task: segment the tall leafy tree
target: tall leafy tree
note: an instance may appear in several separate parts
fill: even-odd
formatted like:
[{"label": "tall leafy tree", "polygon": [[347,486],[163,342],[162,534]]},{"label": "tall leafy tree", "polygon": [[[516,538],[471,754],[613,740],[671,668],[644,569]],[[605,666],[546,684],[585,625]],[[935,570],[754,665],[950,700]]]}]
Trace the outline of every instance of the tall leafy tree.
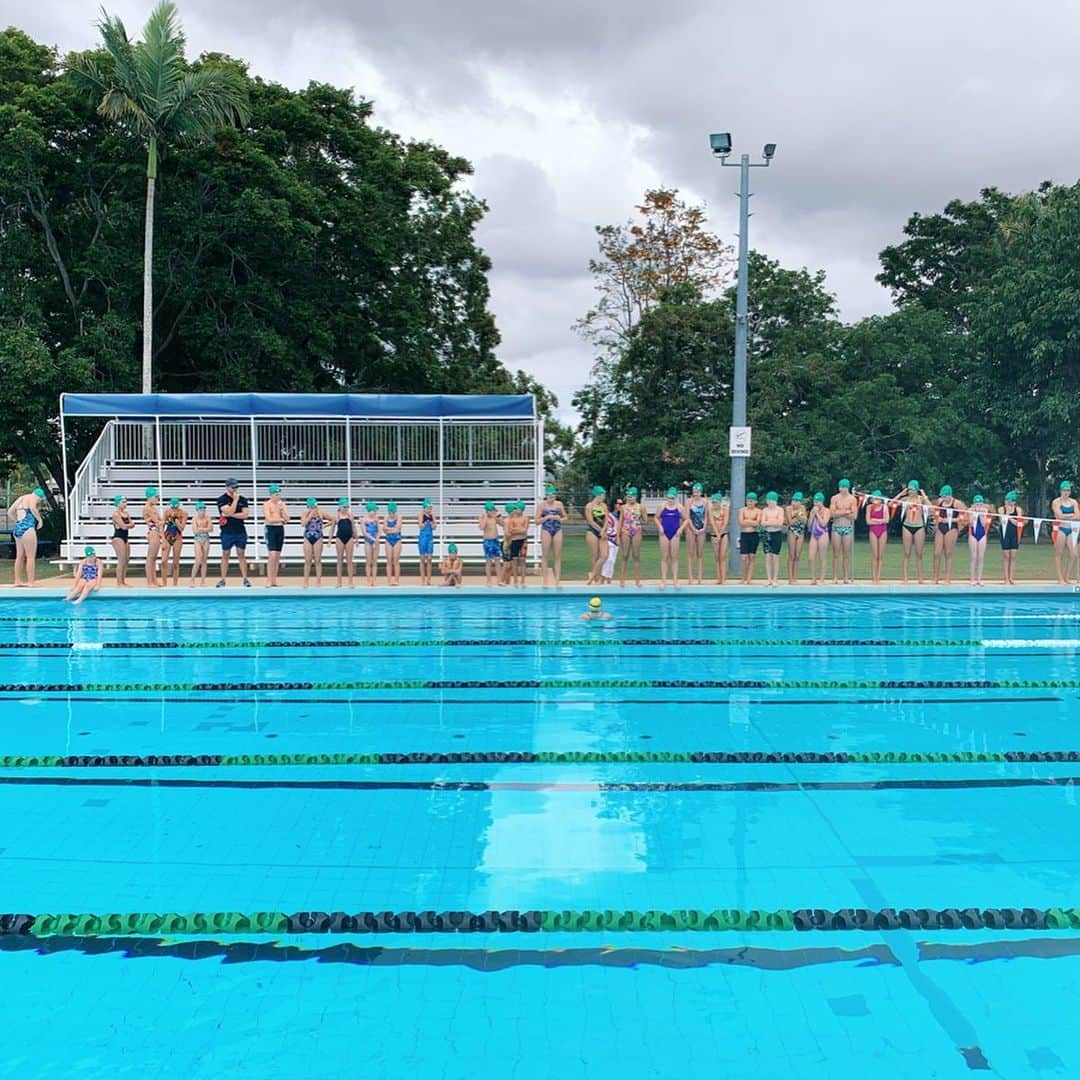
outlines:
[{"label": "tall leafy tree", "polygon": [[142,350],[142,389],[145,394],[152,390],[154,209],[159,156],[170,144],[189,144],[208,139],[225,127],[245,124],[249,109],[244,80],[234,66],[205,64],[193,69],[185,62],[185,40],[176,7],[170,0],[162,0],[145,23],[142,41],[131,42],[120,18],[104,13],[99,26],[106,57],[84,54],[73,57],[68,68],[77,81],[98,99],[97,112],[137,141],[146,150],[146,182],[143,257]]}]

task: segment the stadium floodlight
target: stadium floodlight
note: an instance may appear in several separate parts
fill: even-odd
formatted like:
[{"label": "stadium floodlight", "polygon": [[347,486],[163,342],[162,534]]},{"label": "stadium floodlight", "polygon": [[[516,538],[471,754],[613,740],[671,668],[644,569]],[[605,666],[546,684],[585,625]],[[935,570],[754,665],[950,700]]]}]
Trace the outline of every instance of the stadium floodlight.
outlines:
[{"label": "stadium floodlight", "polygon": [[732,147],[732,139],[730,133],[715,133],[710,135],[710,145],[714,155],[722,157],[731,153]]}]

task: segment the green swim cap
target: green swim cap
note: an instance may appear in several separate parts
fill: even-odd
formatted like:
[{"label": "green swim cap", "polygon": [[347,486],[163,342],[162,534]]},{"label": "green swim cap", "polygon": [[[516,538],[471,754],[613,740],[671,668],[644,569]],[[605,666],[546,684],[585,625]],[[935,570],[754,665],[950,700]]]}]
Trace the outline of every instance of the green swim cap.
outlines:
[{"label": "green swim cap", "polygon": [[723,494],[718,491],[711,495],[711,501],[716,502],[721,502],[723,499]]},{"label": "green swim cap", "polygon": [[378,506],[377,502],[373,500],[366,501],[365,507],[368,512],[373,512],[377,510]]},{"label": "green swim cap", "polygon": [[390,501],[387,505],[387,510],[391,513],[396,512],[398,508],[396,502]]},{"label": "green swim cap", "polygon": [[757,501],[757,496],[756,492],[751,491],[746,494],[746,501],[752,501],[750,500]]},{"label": "green swim cap", "polygon": [[422,508],[431,508],[432,503],[430,498],[424,498],[422,501]]},{"label": "green swim cap", "polygon": [[494,501],[490,500],[486,500],[484,504],[485,511],[492,511],[496,509],[496,505]]},{"label": "green swim cap", "polygon": [[36,487],[32,492],[37,498],[41,499],[46,497],[46,492],[40,487]]},{"label": "green swim cap", "polygon": [[703,492],[703,485],[699,482],[695,482],[692,486],[692,490],[698,492]]},{"label": "green swim cap", "polygon": [[1017,491],[1008,491],[1004,496],[1004,501],[1009,501],[1016,502],[1018,495]]},{"label": "green swim cap", "polygon": [[883,498],[882,491],[879,489],[874,489],[870,496],[873,498]]},{"label": "green swim cap", "polygon": [[774,491],[770,491],[766,493],[766,501],[778,501],[778,494]]},{"label": "green swim cap", "polygon": [[114,507],[118,507],[124,500],[126,496],[119,494],[113,497],[113,503]]},{"label": "green swim cap", "polygon": [[314,497],[308,497],[306,500],[306,506],[309,508],[315,507],[317,504],[317,499]]},{"label": "green swim cap", "polygon": [[815,493],[812,500],[816,503],[824,503],[825,497],[823,493],[819,491]]},{"label": "green swim cap", "polygon": [[526,507],[526,502],[523,500],[518,500],[516,505],[518,510],[525,511]]},{"label": "green swim cap", "polygon": [[89,557],[95,556],[96,552],[94,547],[89,545],[84,548],[84,556]]},{"label": "green swim cap", "polygon": [[667,489],[666,494],[668,498],[674,498],[678,496],[678,491],[676,487],[672,486]]},{"label": "green swim cap", "polygon": [[272,483],[268,486],[268,490],[271,495],[279,494],[281,490],[281,485],[276,483]]},{"label": "green swim cap", "polygon": [[511,501],[506,503],[504,508],[504,512],[509,514],[513,512],[516,508],[516,502]]},{"label": "green swim cap", "polygon": [[450,543],[448,546],[448,552],[451,554],[456,554],[458,551],[458,547],[456,543]]},{"label": "green swim cap", "polygon": [[556,494],[557,490],[556,486],[550,484],[545,487],[545,496],[551,496]]},{"label": "green swim cap", "polygon": [[851,480],[844,478],[839,481],[838,488],[844,488],[851,489]]},{"label": "green swim cap", "polygon": [[196,510],[201,510],[205,509],[206,503],[202,500],[198,500],[195,504]]},{"label": "green swim cap", "polygon": [[978,494],[973,497],[973,504],[980,504],[984,503],[984,497],[980,494]]},{"label": "green swim cap", "polygon": [[1059,486],[1059,490],[1072,490],[1072,485],[1070,481],[1062,481]]},{"label": "green swim cap", "polygon": [[145,488],[144,494],[145,498],[149,499],[157,496],[158,492],[157,488],[152,486]]},{"label": "green swim cap", "polygon": [[337,501],[339,507],[349,507],[349,500],[346,496],[341,496]]},{"label": "green swim cap", "polygon": [[639,491],[638,487],[633,486],[628,486],[626,490],[626,494],[634,498],[638,497]]},{"label": "green swim cap", "polygon": [[171,508],[178,508],[180,505],[180,499],[176,497],[171,497],[169,504]]},{"label": "green swim cap", "polygon": [[597,498],[606,494],[606,489],[599,485],[595,485],[592,489],[592,495]]},{"label": "green swim cap", "polygon": [[796,491],[792,496],[792,502],[802,502],[805,498],[804,493],[801,491]]},{"label": "green swim cap", "polygon": [[909,489],[917,492],[921,490],[921,486],[917,480],[909,480],[907,485]]},{"label": "green swim cap", "polygon": [[939,497],[948,497],[953,495],[953,488],[947,484],[942,486],[939,491]]}]

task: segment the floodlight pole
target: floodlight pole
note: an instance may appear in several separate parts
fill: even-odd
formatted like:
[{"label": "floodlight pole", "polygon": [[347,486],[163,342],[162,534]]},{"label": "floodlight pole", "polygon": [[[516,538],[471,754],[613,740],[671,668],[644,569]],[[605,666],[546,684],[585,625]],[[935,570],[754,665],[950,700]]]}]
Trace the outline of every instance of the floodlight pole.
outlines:
[{"label": "floodlight pole", "polygon": [[[718,155],[722,166],[740,168],[740,185],[738,194],[740,205],[736,294],[735,338],[733,389],[732,427],[746,427],[747,411],[748,305],[748,261],[749,201],[751,194],[749,187],[749,169],[756,167],[769,167],[771,156],[767,147],[767,155],[762,163],[751,163],[749,154],[742,154],[737,165],[728,161],[726,152]],[[745,505],[747,456],[731,456],[729,532],[729,570],[734,575],[740,571],[738,510]]]}]

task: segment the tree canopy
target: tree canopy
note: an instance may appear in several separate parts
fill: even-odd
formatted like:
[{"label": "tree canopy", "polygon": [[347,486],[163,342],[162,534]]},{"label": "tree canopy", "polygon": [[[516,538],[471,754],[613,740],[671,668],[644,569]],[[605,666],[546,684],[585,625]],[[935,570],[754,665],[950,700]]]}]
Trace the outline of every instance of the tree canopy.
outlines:
[{"label": "tree canopy", "polygon": [[[155,388],[167,391],[219,391],[510,392],[537,383],[503,368],[496,356],[499,335],[489,307],[488,260],[473,236],[486,207],[463,187],[470,163],[431,143],[407,141],[373,123],[373,104],[346,90],[316,82],[297,92],[251,75],[239,61],[209,55],[189,66],[193,77],[207,64],[234,71],[251,105],[245,128],[220,130],[207,143],[165,153],[160,164],[154,261]],[[59,390],[137,390],[139,369],[144,152],[104,119],[56,52],[12,28],[0,33],[0,388],[5,416],[26,416],[26,425],[8,424],[0,435],[0,457],[60,476],[59,448],[42,418],[55,416]],[[566,433],[552,427],[552,454]],[[545,390],[542,404],[550,413],[555,403]]]}]

